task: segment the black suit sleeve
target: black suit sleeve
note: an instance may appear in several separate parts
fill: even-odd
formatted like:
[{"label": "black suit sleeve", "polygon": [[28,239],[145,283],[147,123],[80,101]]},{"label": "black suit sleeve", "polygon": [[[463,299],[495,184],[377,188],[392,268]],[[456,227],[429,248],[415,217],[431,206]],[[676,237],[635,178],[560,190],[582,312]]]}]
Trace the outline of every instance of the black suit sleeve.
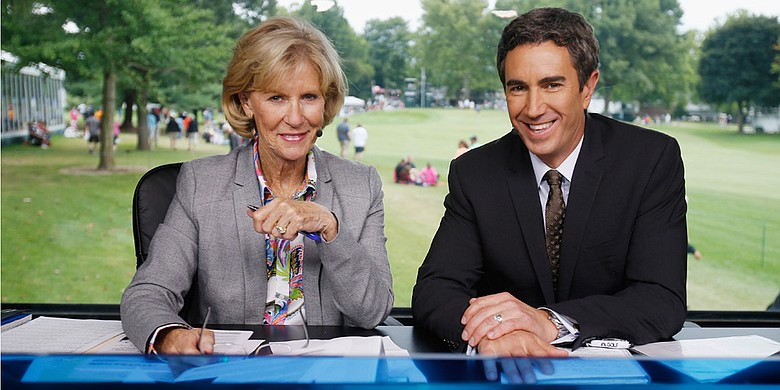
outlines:
[{"label": "black suit sleeve", "polygon": [[625,261],[624,281],[625,287],[616,293],[608,295],[593,295],[550,305],[552,309],[578,320],[581,333],[579,342],[590,337],[621,337],[642,344],[669,338],[681,328],[686,316],[687,233],[686,222],[686,208],[683,165],[678,143],[669,137],[664,149],[658,156],[649,179],[646,183],[632,228]]},{"label": "black suit sleeve", "polygon": [[456,161],[452,162],[448,176],[449,192],[444,201],[445,212],[427,255],[418,272],[417,281],[413,292],[412,307],[415,323],[425,328],[442,340],[454,351],[465,350],[466,344],[461,339],[461,334],[464,327],[459,321],[469,304],[468,300],[476,296],[476,285],[482,276],[482,251],[473,207],[462,190]]}]

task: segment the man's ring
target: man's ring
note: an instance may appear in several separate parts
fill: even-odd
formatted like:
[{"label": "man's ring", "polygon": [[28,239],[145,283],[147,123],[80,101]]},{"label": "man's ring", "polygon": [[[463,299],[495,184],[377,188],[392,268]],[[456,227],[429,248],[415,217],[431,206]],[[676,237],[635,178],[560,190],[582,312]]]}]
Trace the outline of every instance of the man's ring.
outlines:
[{"label": "man's ring", "polygon": [[500,313],[496,313],[493,315],[493,319],[500,324],[502,323],[503,319],[502,315]]},{"label": "man's ring", "polygon": [[287,230],[286,227],[281,227],[283,226],[276,225],[275,228],[280,234],[285,234]]}]

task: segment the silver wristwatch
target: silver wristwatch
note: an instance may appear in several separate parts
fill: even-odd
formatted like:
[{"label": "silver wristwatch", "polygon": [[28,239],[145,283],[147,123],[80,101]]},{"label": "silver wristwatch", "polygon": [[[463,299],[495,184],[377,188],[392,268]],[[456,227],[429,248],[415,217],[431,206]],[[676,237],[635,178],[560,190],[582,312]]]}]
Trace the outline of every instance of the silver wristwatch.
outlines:
[{"label": "silver wristwatch", "polygon": [[559,339],[564,336],[565,336],[570,333],[569,331],[560,319],[552,313],[553,312],[548,311],[548,320],[552,322],[557,329],[558,331],[557,335],[555,338],[555,340]]}]

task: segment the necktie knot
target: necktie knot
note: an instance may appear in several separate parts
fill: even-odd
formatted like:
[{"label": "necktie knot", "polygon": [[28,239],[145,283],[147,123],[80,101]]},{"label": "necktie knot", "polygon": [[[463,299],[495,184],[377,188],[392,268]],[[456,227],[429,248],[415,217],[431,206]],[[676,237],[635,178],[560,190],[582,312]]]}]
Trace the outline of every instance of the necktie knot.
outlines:
[{"label": "necktie knot", "polygon": [[563,179],[563,175],[556,170],[552,169],[547,171],[543,177],[544,180],[547,181],[550,187],[560,187],[562,183]]}]

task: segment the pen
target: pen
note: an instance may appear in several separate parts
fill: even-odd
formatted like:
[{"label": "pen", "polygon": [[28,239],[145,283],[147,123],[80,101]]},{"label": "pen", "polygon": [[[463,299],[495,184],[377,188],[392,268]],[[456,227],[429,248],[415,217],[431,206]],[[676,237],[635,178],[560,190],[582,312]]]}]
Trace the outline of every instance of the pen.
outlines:
[{"label": "pen", "polygon": [[[302,234],[316,242],[321,242],[322,240],[321,236],[319,233],[315,233],[303,231],[299,231],[298,233]],[[252,211],[256,211],[260,208],[259,207],[250,204],[246,206]]]},{"label": "pen", "polygon": [[207,309],[203,322],[199,336],[198,341],[198,349],[203,355],[203,349],[201,345],[202,341],[202,337],[206,327],[209,318],[210,316],[211,308],[210,305]]}]

